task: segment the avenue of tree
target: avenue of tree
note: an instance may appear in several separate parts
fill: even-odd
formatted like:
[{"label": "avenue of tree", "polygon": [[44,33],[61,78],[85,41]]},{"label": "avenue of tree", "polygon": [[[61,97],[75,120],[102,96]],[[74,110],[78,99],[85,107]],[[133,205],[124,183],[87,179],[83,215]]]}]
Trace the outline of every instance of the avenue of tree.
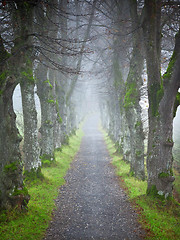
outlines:
[{"label": "avenue of tree", "polygon": [[[180,2],[176,0],[118,0],[69,0],[21,0],[10,1],[6,0],[0,3],[0,139],[0,208],[10,210],[17,206],[21,209],[26,208],[30,197],[23,181],[24,177],[32,176],[41,177],[41,166],[44,159],[54,161],[54,151],[63,145],[68,143],[68,137],[75,132],[79,124],[88,112],[89,101],[95,99],[100,112],[102,124],[117,146],[117,151],[123,155],[125,161],[129,162],[131,167],[130,174],[145,181],[145,161],[147,172],[147,194],[157,197],[168,198],[172,196],[174,178],[173,173],[173,157],[172,153],[173,143],[172,135],[173,127],[173,120],[180,102],[180,37]],[[16,115],[13,108],[13,94],[17,84],[20,84],[22,100],[24,133],[22,138],[16,125]],[[34,97],[36,86],[41,108],[41,125],[39,130],[37,124],[37,114]],[[144,105],[149,105],[148,112],[143,116],[143,108],[141,104],[144,100]],[[23,138],[23,154],[20,150],[20,143]],[[87,89],[89,90],[91,99],[87,98]],[[147,153],[145,144],[147,138]]]}]

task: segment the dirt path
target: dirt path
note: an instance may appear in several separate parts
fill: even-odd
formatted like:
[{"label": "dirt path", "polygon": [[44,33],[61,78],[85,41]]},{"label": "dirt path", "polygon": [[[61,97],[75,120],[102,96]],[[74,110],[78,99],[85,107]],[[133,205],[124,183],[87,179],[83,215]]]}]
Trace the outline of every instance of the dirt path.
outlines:
[{"label": "dirt path", "polygon": [[141,232],[140,227],[136,221],[136,215],[128,201],[126,196],[122,189],[118,186],[118,181],[113,168],[110,164],[110,158],[105,145],[102,134],[98,129],[98,120],[95,116],[90,118],[84,127],[85,136],[83,138],[80,150],[75,159],[70,170],[67,175],[66,178],[67,183],[60,190],[60,195],[56,201],[57,209],[54,214],[54,217],[48,230],[45,239],[48,240],[52,240],[56,239],[61,240],[65,239],[68,240],[88,240],[92,239],[99,240],[107,240],[130,239],[134,240],[141,239]]}]

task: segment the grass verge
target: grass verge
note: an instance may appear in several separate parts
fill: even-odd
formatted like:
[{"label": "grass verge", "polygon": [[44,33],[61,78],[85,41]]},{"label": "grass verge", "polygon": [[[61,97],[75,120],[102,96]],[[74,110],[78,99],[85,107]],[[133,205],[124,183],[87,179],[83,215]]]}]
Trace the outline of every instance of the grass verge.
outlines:
[{"label": "grass verge", "polygon": [[12,212],[0,213],[0,239],[7,240],[38,240],[42,239],[44,235],[50,221],[52,217],[52,212],[55,208],[55,204],[54,200],[58,197],[58,190],[61,185],[65,184],[64,176],[65,176],[75,155],[79,149],[81,141],[83,134],[81,130],[78,130],[77,133],[69,138],[69,145],[63,146],[61,151],[55,151],[55,162],[50,166],[52,167],[42,168],[42,172],[45,178],[41,181],[37,180],[28,184],[27,182],[27,187],[31,196],[30,201],[28,205],[28,212],[24,213],[18,213],[17,209]]},{"label": "grass verge", "polygon": [[[116,173],[119,177],[121,187],[125,190],[130,200],[136,208],[139,217],[139,221],[147,233],[146,239],[153,239],[170,240],[180,239],[179,216],[180,218],[180,204],[174,200],[168,201],[162,201],[146,196],[147,181],[141,181],[129,175],[130,165],[123,161],[123,156],[118,155],[116,152],[115,146],[108,136],[104,131],[105,140],[112,160],[112,163],[115,167]],[[178,177],[177,180],[178,182],[180,180]],[[174,184],[179,185],[177,182]]]}]

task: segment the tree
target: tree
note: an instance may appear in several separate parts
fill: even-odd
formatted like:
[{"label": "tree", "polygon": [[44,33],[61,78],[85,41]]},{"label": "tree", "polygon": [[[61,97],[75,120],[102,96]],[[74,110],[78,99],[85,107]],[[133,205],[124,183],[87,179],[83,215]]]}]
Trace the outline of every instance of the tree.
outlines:
[{"label": "tree", "polygon": [[[58,147],[60,148],[61,142],[57,141],[59,139],[54,138],[54,126],[56,122],[56,130],[60,129],[59,128],[59,123],[57,119],[60,121],[60,117],[58,114],[55,85],[54,71],[53,64],[58,65],[56,49],[59,54],[58,47],[60,47],[56,43],[58,33],[59,29],[59,20],[58,20],[60,12],[58,6],[58,1],[54,0],[49,3],[43,8],[40,3],[39,8],[35,8],[35,16],[37,23],[35,27],[38,34],[38,43],[37,43],[39,55],[38,58],[38,65],[35,71],[37,88],[37,93],[39,97],[41,105],[41,123],[40,132],[41,136],[40,143],[41,152],[40,153],[41,157],[50,160],[54,160],[54,154],[55,146],[59,143]],[[59,132],[57,130],[56,138]]]},{"label": "tree", "polygon": [[130,133],[131,151],[131,168],[130,170],[132,174],[141,179],[145,180],[144,161],[144,137],[142,120],[141,113],[141,108],[139,104],[140,99],[141,95],[140,89],[143,83],[142,78],[142,71],[144,67],[144,61],[143,46],[142,41],[143,39],[142,34],[142,30],[139,23],[139,17],[137,11],[137,4],[133,1],[129,1],[132,29],[132,49],[128,76],[126,82],[126,90],[124,101],[124,105],[126,117],[128,124]]},{"label": "tree", "polygon": [[[23,113],[24,125],[24,142],[23,146],[24,158],[24,173],[26,177],[29,175],[40,176],[40,170],[41,162],[39,158],[39,152],[40,154],[38,141],[37,118],[37,114],[35,105],[34,94],[35,80],[33,74],[33,58],[34,60],[33,51],[33,37],[31,36],[33,32],[34,7],[32,4],[23,2],[24,6],[24,9],[19,9],[19,5],[17,2],[17,10],[13,11],[19,11],[19,16],[21,19],[22,30],[25,34],[24,38],[28,39],[25,40],[26,48],[23,54],[22,66],[18,66],[21,69],[19,77],[20,81],[22,100]],[[18,38],[20,35],[15,36]]]},{"label": "tree", "polygon": [[19,148],[19,144],[22,139],[16,127],[15,121],[16,117],[13,108],[12,99],[12,95],[15,87],[18,83],[18,80],[21,76],[21,72],[23,71],[24,63],[24,59],[26,50],[30,47],[28,44],[27,30],[25,25],[27,13],[33,8],[35,3],[32,5],[28,3],[26,5],[24,1],[15,1],[7,4],[3,10],[10,14],[11,18],[8,19],[11,23],[13,27],[13,45],[10,45],[11,49],[11,56],[4,47],[7,46],[6,42],[8,43],[7,39],[3,43],[3,39],[1,38],[2,59],[1,72],[1,90],[0,97],[1,123],[0,148],[1,156],[1,177],[0,181],[1,203],[1,208],[11,209],[17,206],[21,209],[27,206],[29,199],[29,195],[27,190],[24,186],[23,182],[22,167],[22,161],[20,152]]},{"label": "tree", "polygon": [[148,80],[149,116],[149,125],[148,148],[147,162],[148,180],[148,184],[147,193],[151,195],[160,196],[166,198],[172,195],[173,182],[174,180],[172,168],[173,159],[172,154],[173,141],[172,138],[172,124],[174,113],[174,108],[176,100],[176,96],[179,96],[178,91],[180,84],[180,68],[179,70],[180,62],[180,32],[177,33],[176,38],[175,47],[166,72],[162,77],[160,73],[160,59],[159,50],[160,46],[159,35],[161,33],[159,21],[160,17],[162,1],[154,1],[145,0],[145,9],[143,25],[145,38],[146,58]]}]

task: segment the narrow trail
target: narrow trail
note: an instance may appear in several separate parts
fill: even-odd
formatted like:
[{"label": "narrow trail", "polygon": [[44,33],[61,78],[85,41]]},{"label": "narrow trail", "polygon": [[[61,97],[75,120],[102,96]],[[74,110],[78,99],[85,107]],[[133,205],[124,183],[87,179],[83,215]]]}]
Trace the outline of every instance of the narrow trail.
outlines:
[{"label": "narrow trail", "polygon": [[54,213],[54,217],[47,231],[45,239],[48,240],[52,240],[56,239],[61,240],[65,239],[68,240],[88,240],[92,239],[99,240],[110,240],[129,239],[136,240],[141,239],[141,230],[139,225],[136,220],[137,216],[127,199],[126,195],[120,187],[113,168],[110,163],[111,160],[106,147],[102,134],[98,129],[98,119],[95,115],[87,121],[84,127],[85,136],[83,137],[80,149],[66,177],[67,184],[60,188],[60,195],[56,201],[57,209]]}]

